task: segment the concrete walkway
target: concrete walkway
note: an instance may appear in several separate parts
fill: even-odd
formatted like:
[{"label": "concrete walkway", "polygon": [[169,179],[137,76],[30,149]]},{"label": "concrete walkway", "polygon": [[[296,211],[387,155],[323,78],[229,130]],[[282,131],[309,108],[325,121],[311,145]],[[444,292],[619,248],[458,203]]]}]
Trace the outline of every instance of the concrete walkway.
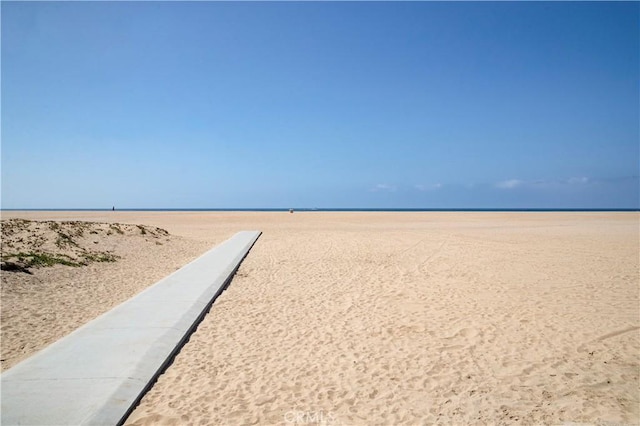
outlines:
[{"label": "concrete walkway", "polygon": [[130,411],[179,350],[214,300],[223,290],[261,233],[257,231],[243,231],[142,292],[5,372],[1,377],[1,425],[73,425],[86,424],[115,425],[123,422]]}]

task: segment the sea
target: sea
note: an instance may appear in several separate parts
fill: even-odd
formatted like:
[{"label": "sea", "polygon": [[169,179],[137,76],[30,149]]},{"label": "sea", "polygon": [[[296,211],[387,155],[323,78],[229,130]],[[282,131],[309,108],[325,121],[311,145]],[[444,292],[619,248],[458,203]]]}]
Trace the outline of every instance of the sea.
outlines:
[{"label": "sea", "polygon": [[[180,211],[201,212],[287,212],[291,210],[299,212],[413,212],[640,212],[639,208],[304,208],[289,207],[285,208],[115,208],[116,211],[143,212],[176,212]],[[114,208],[53,208],[9,209],[3,208],[0,211],[112,211]]]}]

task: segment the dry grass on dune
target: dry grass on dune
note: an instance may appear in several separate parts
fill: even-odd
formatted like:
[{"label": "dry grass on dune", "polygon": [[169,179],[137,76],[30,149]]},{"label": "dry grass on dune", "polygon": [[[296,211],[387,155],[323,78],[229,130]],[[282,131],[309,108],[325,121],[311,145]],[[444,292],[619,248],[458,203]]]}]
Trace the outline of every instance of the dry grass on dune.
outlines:
[{"label": "dry grass on dune", "polygon": [[1,230],[2,234],[2,269],[8,271],[16,271],[30,273],[29,269],[34,267],[51,266],[57,264],[69,266],[84,266],[93,262],[114,262],[119,258],[114,253],[114,245],[118,244],[120,236],[144,236],[147,242],[154,240],[157,245],[162,245],[162,238],[166,239],[169,235],[166,230],[150,226],[111,223],[98,223],[78,221],[34,221],[22,219],[9,219],[2,222]]}]

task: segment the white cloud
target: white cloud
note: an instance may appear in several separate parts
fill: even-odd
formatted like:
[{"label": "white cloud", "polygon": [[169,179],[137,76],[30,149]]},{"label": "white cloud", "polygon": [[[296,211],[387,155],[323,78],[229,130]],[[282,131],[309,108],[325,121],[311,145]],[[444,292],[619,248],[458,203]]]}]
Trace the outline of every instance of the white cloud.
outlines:
[{"label": "white cloud", "polygon": [[376,185],[369,191],[375,192],[382,191],[395,192],[398,188],[394,185],[392,185],[384,183],[380,183]]},{"label": "white cloud", "polygon": [[524,186],[536,188],[556,188],[569,185],[585,185],[593,182],[588,177],[572,177],[571,178],[560,180],[547,180],[543,179],[524,181],[525,180],[513,179],[507,180],[495,183],[495,187],[502,189],[511,189]]},{"label": "white cloud", "polygon": [[572,184],[585,184],[589,183],[589,179],[586,177],[572,177],[568,179],[567,183]]},{"label": "white cloud", "polygon": [[496,183],[496,187],[503,189],[512,189],[522,185],[524,182],[520,180],[516,179],[512,179],[504,181],[503,181]]},{"label": "white cloud", "polygon": [[414,188],[420,191],[427,191],[436,190],[442,188],[442,184],[440,183],[437,183],[433,184],[418,184],[414,185]]}]

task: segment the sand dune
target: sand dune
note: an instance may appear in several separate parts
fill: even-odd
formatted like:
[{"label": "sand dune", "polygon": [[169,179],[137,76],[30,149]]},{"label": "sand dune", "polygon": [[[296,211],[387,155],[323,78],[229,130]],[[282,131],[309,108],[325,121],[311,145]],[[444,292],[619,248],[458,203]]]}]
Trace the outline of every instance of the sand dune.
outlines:
[{"label": "sand dune", "polygon": [[[192,244],[212,242],[243,228],[264,231],[227,290],[222,294],[179,355],[129,417],[127,424],[479,424],[640,423],[640,375],[639,220],[635,213],[312,213],[119,213],[112,220],[161,227]],[[58,219],[91,217],[89,213],[49,213]],[[149,276],[152,260],[145,257],[136,268]],[[117,262],[123,274],[134,271]]]},{"label": "sand dune", "polygon": [[24,272],[2,271],[0,334],[2,352],[1,361],[2,370],[8,368],[131,297],[143,289],[177,269],[203,252],[210,245],[170,235],[161,229],[140,225],[68,221],[47,221],[3,220],[2,225],[2,248],[3,270],[7,262],[19,265]]}]

